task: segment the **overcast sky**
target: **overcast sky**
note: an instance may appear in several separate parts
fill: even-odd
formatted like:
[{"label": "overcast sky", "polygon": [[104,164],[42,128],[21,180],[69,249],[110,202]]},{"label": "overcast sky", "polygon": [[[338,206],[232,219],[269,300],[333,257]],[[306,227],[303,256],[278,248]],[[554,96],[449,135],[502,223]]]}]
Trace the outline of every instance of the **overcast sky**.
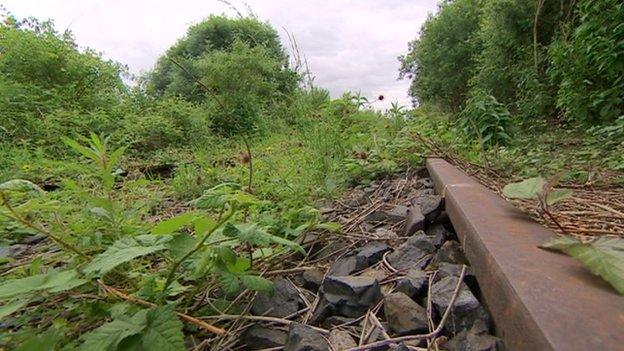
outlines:
[{"label": "overcast sky", "polygon": [[[247,2],[259,19],[270,22],[279,32],[283,43],[288,44],[284,27],[294,35],[316,78],[315,83],[330,90],[333,96],[338,96],[345,91],[360,91],[365,96],[371,98],[383,93],[386,97],[386,104],[395,99],[404,104],[410,103],[407,97],[408,81],[397,81],[399,63],[396,57],[407,52],[407,43],[416,36],[421,25],[430,13],[436,10],[437,0],[385,0],[319,1],[307,0],[279,1],[262,0]],[[139,74],[143,71],[151,69],[158,57],[179,38],[184,35],[189,25],[196,23],[212,14],[225,14],[234,16],[235,12],[225,4],[215,0],[179,0],[173,1],[143,0],[0,0],[1,4],[18,18],[34,16],[40,19],[53,19],[58,30],[71,29],[80,45],[87,46],[102,52],[107,57],[128,65],[132,73]],[[234,0],[230,2],[243,13],[247,12],[245,2]]]}]

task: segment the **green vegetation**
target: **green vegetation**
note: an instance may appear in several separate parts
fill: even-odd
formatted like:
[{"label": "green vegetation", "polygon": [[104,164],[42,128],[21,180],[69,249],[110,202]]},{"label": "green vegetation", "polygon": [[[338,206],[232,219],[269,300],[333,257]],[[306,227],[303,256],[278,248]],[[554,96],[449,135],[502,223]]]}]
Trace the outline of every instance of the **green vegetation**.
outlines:
[{"label": "green vegetation", "polygon": [[[274,288],[261,272],[301,253],[297,237],[308,230],[341,232],[337,224],[323,222],[318,208],[347,189],[422,164],[422,155],[433,152],[460,155],[466,160],[502,170],[509,178],[561,174],[561,182],[591,183],[624,181],[616,171],[624,170],[623,39],[623,6],[614,0],[586,1],[455,0],[442,2],[439,13],[430,17],[402,60],[402,75],[413,79],[410,93],[420,106],[410,110],[395,103],[385,112],[373,110],[369,100],[352,92],[331,100],[328,91],[303,81],[307,73],[292,65],[273,27],[256,19],[213,16],[194,26],[158,60],[156,67],[131,88],[124,83],[127,69],[92,50],[78,48],[70,32],[58,33],[52,23],[4,17],[0,27],[0,190],[0,247],[19,249],[21,242],[43,239],[25,254],[0,256],[1,345],[9,349],[154,349],[179,350],[189,334],[204,337],[210,328],[185,317],[241,312],[235,296],[246,290],[269,292]],[[209,291],[211,304],[197,302],[198,293]]]},{"label": "green vegetation", "polygon": [[[421,29],[420,37],[409,44],[409,52],[400,58],[402,64],[401,75],[412,79],[410,94],[420,106],[433,105],[447,114],[448,123],[458,127],[454,133],[473,146],[463,147],[453,137],[448,146],[473,161],[485,162],[510,174],[543,173],[553,174],[563,169],[573,173],[598,173],[623,169],[621,127],[624,114],[624,46],[624,6],[619,1],[481,0],[456,0],[441,2],[437,15],[430,16]],[[476,156],[474,150],[480,150],[481,156]],[[575,147],[561,147],[570,143]]]},{"label": "green vegetation", "polygon": [[[180,323],[176,312],[201,317],[222,312],[239,313],[235,297],[243,290],[272,292],[273,284],[258,272],[302,251],[295,239],[308,230],[340,231],[338,224],[322,222],[318,207],[354,183],[365,183],[421,162],[420,149],[405,133],[411,114],[397,104],[385,115],[369,108],[370,104],[364,97],[347,93],[342,98],[331,100],[326,90],[301,84],[302,74],[288,68],[288,58],[271,26],[250,18],[232,19],[214,16],[195,26],[159,60],[155,70],[142,78],[138,88],[123,85],[124,66],[106,60],[91,50],[79,50],[70,33],[57,33],[50,22],[20,21],[8,16],[0,28],[1,112],[0,213],[1,244],[5,249],[39,236],[46,238],[26,256],[4,256],[1,261],[0,314],[6,326],[0,335],[0,343],[11,349],[32,349],[44,344],[50,349],[181,349],[184,335],[203,334],[211,329],[193,322]],[[197,293],[211,290],[212,305],[196,304]]]}]

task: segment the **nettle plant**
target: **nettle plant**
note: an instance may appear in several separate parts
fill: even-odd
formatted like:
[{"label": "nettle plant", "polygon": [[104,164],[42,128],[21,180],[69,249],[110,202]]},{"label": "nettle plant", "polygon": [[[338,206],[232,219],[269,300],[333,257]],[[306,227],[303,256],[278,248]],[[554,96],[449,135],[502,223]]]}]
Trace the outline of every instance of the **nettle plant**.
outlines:
[{"label": "nettle plant", "polygon": [[[93,247],[90,241],[80,240],[58,216],[59,203],[46,199],[50,195],[29,181],[17,179],[0,184],[0,216],[45,236],[62,250],[50,260],[38,258],[33,261],[37,269],[19,269],[11,271],[0,285],[0,318],[20,314],[6,323],[13,330],[27,329],[31,330],[2,337],[4,345],[45,345],[51,348],[59,344],[78,346],[87,350],[113,350],[140,347],[144,349],[175,350],[183,349],[182,325],[179,319],[192,320],[199,327],[212,332],[218,329],[178,312],[194,303],[197,293],[217,287],[222,299],[246,289],[269,293],[274,292],[272,283],[255,272],[254,263],[293,251],[305,252],[297,243],[278,235],[286,231],[249,220],[250,214],[264,203],[236,184],[222,184],[208,190],[193,202],[196,209],[159,222],[154,225],[145,223],[130,230],[124,224],[123,206],[116,202],[115,168],[123,153],[123,148],[109,152],[106,140],[92,134],[88,146],[69,139],[64,140],[66,144],[96,165],[100,186],[90,198],[91,212],[108,219],[112,227],[110,244]],[[323,223],[307,222],[287,231],[296,235],[315,226],[323,229]],[[42,222],[44,212],[51,212],[57,223]],[[102,298],[101,293],[126,301],[114,303]],[[73,328],[69,325],[77,320],[83,320],[81,328]],[[95,314],[95,318],[84,322],[84,314]],[[92,312],[95,303],[99,312]],[[38,330],[30,329],[35,324]],[[45,318],[42,313],[52,315]]]},{"label": "nettle plant", "polygon": [[[600,276],[614,287],[620,294],[624,295],[624,239],[613,237],[601,237],[589,240],[584,240],[568,235],[561,235],[540,246],[545,249],[562,252],[579,261],[593,273]],[[551,206],[557,203],[572,197],[573,193],[572,189],[555,189],[562,175],[559,174],[549,180],[539,177],[527,179],[520,182],[506,185],[503,190],[503,194],[509,198],[534,199],[538,201],[542,213],[549,217],[560,229],[564,233],[568,233],[555,218],[551,211]]]}]

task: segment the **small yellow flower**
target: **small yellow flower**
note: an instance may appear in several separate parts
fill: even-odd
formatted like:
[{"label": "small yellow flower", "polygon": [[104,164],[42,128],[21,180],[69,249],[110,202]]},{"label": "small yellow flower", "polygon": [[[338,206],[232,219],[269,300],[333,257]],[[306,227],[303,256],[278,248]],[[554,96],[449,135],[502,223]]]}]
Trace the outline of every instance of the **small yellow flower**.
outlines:
[{"label": "small yellow flower", "polygon": [[268,147],[264,150],[269,153],[272,151],[272,147]]},{"label": "small yellow flower", "polygon": [[31,165],[27,164],[25,164],[21,166],[21,169],[25,171],[29,170],[30,168],[31,170]]}]

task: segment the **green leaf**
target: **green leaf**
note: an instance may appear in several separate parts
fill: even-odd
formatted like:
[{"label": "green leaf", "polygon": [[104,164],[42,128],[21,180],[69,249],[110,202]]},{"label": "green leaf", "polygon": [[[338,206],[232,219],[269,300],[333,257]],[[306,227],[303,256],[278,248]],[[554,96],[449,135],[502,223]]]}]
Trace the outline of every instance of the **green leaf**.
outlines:
[{"label": "green leaf", "polygon": [[232,262],[226,262],[226,267],[228,271],[235,274],[239,274],[245,272],[251,268],[251,264],[249,259],[248,258],[236,257],[234,261]]},{"label": "green leaf", "polygon": [[342,228],[341,224],[337,222],[325,222],[323,223],[319,223],[314,225],[314,228],[317,229],[325,230],[331,232],[340,232]]},{"label": "green leaf", "polygon": [[140,237],[133,238],[131,237],[126,237],[115,242],[104,252],[98,255],[82,269],[84,274],[100,276],[108,272],[118,266],[133,259],[165,249],[167,247],[162,243],[151,243],[152,245],[149,243],[142,242]]},{"label": "green leaf", "polygon": [[219,270],[219,278],[218,278],[220,285],[226,294],[231,295],[229,294],[234,294],[238,292],[240,288],[240,283],[238,277],[234,274],[228,272],[224,270]]},{"label": "green leaf", "polygon": [[273,283],[269,280],[259,276],[253,275],[241,275],[240,279],[243,285],[247,288],[251,290],[262,292],[272,295],[274,292],[274,287]]},{"label": "green leaf", "polygon": [[216,251],[218,256],[221,260],[227,264],[235,264],[236,262],[237,256],[236,254],[231,247],[224,245],[220,246],[216,249]]},{"label": "green leaf", "polygon": [[200,236],[205,233],[212,229],[216,224],[216,222],[210,218],[208,217],[202,217],[195,220],[194,225],[194,230],[196,235]]},{"label": "green leaf", "polygon": [[573,190],[569,189],[554,189],[549,192],[548,193],[546,201],[548,205],[553,205],[558,202],[565,200],[569,198],[573,195]]},{"label": "green leaf", "polygon": [[194,201],[198,208],[205,209],[220,210],[224,208],[229,200],[233,191],[233,190],[229,185],[225,184],[221,184],[205,191],[203,195]]},{"label": "green leaf", "polygon": [[614,287],[620,294],[624,295],[624,239],[616,238],[600,238],[591,243],[585,244],[576,239],[570,237],[562,236],[542,245],[541,247],[552,250],[561,251],[580,261],[595,274],[600,276]]},{"label": "green leaf", "polygon": [[163,306],[139,311],[130,318],[121,316],[111,322],[107,323],[87,334],[83,337],[84,342],[80,350],[87,351],[112,351],[120,349],[177,351],[184,350],[182,329],[182,325],[172,306]]},{"label": "green leaf", "polygon": [[257,246],[266,246],[272,243],[276,244],[283,245],[293,250],[301,252],[305,254],[305,250],[298,244],[290,240],[268,233],[266,229],[260,226],[256,223],[247,223],[237,224],[227,223],[223,229],[223,234],[230,237],[234,237],[238,239],[242,242]]},{"label": "green leaf", "polygon": [[254,250],[252,254],[252,258],[255,259],[265,259],[269,257],[275,253],[274,249],[268,248],[259,248],[255,250]]},{"label": "green leaf", "polygon": [[141,342],[143,349],[148,350],[173,351],[185,350],[182,329],[182,324],[175,312],[172,306],[165,306],[151,309],[147,313],[147,325],[141,337]]},{"label": "green leaf", "polygon": [[113,171],[111,170],[116,166],[119,161],[119,160],[125,151],[126,147],[121,147],[112,152],[108,160],[107,170],[109,173]]},{"label": "green leaf", "polygon": [[24,306],[30,301],[26,300],[14,300],[0,307],[0,320],[12,314],[20,309]]},{"label": "green leaf", "polygon": [[152,228],[152,234],[159,235],[170,234],[175,232],[181,228],[188,225],[192,224],[195,219],[197,218],[197,214],[192,212],[188,212],[182,214],[160,222]]},{"label": "green leaf", "polygon": [[541,177],[532,178],[526,179],[520,182],[516,183],[507,184],[503,189],[503,193],[506,197],[511,198],[532,199],[536,198],[537,195],[542,193],[544,185],[546,185],[546,180]]},{"label": "green leaf", "polygon": [[45,291],[53,293],[59,292],[75,288],[88,282],[89,281],[78,277],[78,273],[74,270],[67,270],[65,271],[51,271],[47,273],[30,276],[25,278],[10,280],[5,282],[0,285],[0,299],[5,299],[38,291]]},{"label": "green leaf", "polygon": [[146,326],[146,311],[139,311],[132,319],[115,319],[114,321],[107,323],[92,331],[84,336],[84,342],[81,348],[82,351],[115,351],[120,342],[127,337],[141,333]]},{"label": "green leaf", "polygon": [[179,234],[174,236],[172,240],[168,244],[168,245],[172,258],[177,261],[178,260],[188,253],[195,247],[196,243],[195,239],[191,236],[187,234]]},{"label": "green leaf", "polygon": [[0,183],[0,191],[10,191],[27,193],[32,196],[38,196],[46,193],[45,191],[35,184],[27,180],[19,179],[15,179]]},{"label": "green leaf", "polygon": [[15,351],[33,351],[52,350],[56,350],[56,346],[60,339],[62,335],[60,331],[53,327],[46,330],[46,331],[40,334],[33,334],[28,336],[23,344],[18,347]]},{"label": "green leaf", "polygon": [[71,139],[65,137],[61,137],[61,139],[65,144],[78,153],[88,158],[89,158],[95,162],[99,162],[100,157],[99,156],[95,151],[89,148],[79,144],[79,143]]}]

